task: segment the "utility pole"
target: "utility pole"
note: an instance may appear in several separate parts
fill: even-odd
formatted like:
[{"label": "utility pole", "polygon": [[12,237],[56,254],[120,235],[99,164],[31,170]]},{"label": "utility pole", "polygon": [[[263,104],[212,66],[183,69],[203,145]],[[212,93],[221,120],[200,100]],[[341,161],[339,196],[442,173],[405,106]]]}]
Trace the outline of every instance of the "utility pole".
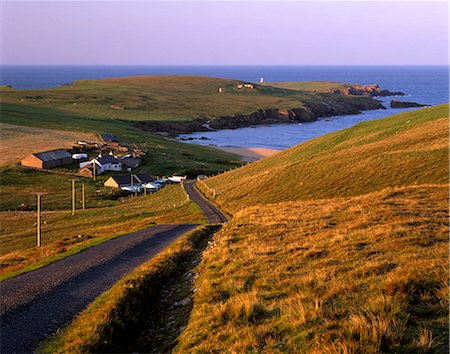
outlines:
[{"label": "utility pole", "polygon": [[85,185],[83,182],[82,187],[82,209],[85,210]]},{"label": "utility pole", "polygon": [[93,181],[96,181],[96,164],[94,159],[93,162]]},{"label": "utility pole", "polygon": [[76,199],[75,188],[75,184],[76,180],[74,179],[70,180],[72,181],[72,215],[76,214],[75,213],[76,207]]},{"label": "utility pole", "polygon": [[37,235],[36,242],[37,247],[40,247],[41,245],[41,193],[37,193],[37,232],[36,237]]}]

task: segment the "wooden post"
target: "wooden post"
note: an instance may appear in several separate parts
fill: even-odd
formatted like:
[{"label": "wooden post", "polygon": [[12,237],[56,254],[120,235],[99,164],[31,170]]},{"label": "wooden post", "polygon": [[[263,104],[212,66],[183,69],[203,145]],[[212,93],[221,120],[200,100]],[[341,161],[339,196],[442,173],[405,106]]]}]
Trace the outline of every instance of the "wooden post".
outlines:
[{"label": "wooden post", "polygon": [[94,160],[93,163],[93,181],[96,181],[96,164]]},{"label": "wooden post", "polygon": [[82,209],[85,210],[85,185],[83,182],[82,187]]},{"label": "wooden post", "polygon": [[147,189],[145,184],[144,186],[144,194],[146,197],[147,193]]},{"label": "wooden post", "polygon": [[37,236],[36,243],[37,247],[40,247],[41,245],[41,195],[39,192],[37,195]]},{"label": "wooden post", "polygon": [[77,180],[72,179],[72,215],[76,214],[75,213],[76,208],[75,187],[75,181]]}]

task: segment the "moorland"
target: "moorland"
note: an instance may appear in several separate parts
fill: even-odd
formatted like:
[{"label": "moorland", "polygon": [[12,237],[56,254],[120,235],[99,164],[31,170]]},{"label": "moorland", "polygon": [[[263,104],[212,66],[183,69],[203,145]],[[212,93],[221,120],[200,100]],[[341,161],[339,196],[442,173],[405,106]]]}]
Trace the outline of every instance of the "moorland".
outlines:
[{"label": "moorland", "polygon": [[[190,294],[193,304],[183,316],[189,319],[180,336],[165,343],[174,353],[226,351],[234,352],[330,352],[349,353],[372,352],[424,352],[447,353],[448,347],[448,104],[358,124],[354,127],[315,139],[249,165],[208,178],[197,184],[200,190],[231,215],[231,221],[213,236],[196,270]],[[60,352],[71,350],[113,350],[107,343],[113,343],[119,351],[138,347],[139,332],[130,330],[142,327],[138,314],[129,311],[138,298],[143,308],[150,305],[142,296],[130,291],[124,293],[125,282],[111,289],[110,294],[122,293],[118,298],[110,298],[107,294],[81,314],[74,323],[50,342],[46,348]],[[145,277],[137,276],[151,267],[150,263],[129,276],[128,284],[134,284],[136,292],[146,288]],[[128,311],[120,315],[114,309],[119,305]],[[152,293],[162,291],[160,285],[154,285]],[[128,347],[120,347],[125,334]],[[128,328],[126,318],[132,320],[132,327]],[[160,301],[152,297],[152,305]]]}]

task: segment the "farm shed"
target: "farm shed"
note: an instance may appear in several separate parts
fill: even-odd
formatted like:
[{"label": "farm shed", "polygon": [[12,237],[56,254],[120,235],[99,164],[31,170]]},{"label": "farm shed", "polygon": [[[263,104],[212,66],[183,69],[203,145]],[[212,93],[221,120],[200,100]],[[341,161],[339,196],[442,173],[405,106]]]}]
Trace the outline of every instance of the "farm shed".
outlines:
[{"label": "farm shed", "polygon": [[123,157],[121,160],[122,164],[127,168],[136,168],[142,165],[142,159],[137,157]]},{"label": "farm shed", "polygon": [[34,153],[26,157],[21,161],[21,165],[34,168],[39,168],[46,169],[63,165],[67,165],[72,163],[72,155],[68,151],[61,149],[55,149],[57,150],[52,150],[38,153]]},{"label": "farm shed", "polygon": [[115,188],[120,188],[124,186],[133,185],[139,185],[146,184],[150,182],[154,181],[154,179],[151,175],[147,174],[134,174],[132,175],[127,175],[113,176],[108,179],[104,184],[105,186]]},{"label": "farm shed", "polygon": [[109,142],[119,142],[119,138],[109,133],[105,133],[101,134],[101,137],[104,141]]}]

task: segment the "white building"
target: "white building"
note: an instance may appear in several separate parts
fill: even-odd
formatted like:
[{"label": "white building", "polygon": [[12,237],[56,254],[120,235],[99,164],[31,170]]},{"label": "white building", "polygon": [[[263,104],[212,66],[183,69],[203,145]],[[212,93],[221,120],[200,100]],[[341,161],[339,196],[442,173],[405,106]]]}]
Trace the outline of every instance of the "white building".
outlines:
[{"label": "white building", "polygon": [[79,164],[80,168],[82,168],[87,165],[91,165],[95,163],[96,167],[96,174],[100,174],[106,171],[114,171],[118,172],[122,171],[123,165],[122,167],[122,162],[121,162],[112,155],[110,155],[112,154],[104,156],[100,155],[98,157],[86,162],[83,162]]}]

